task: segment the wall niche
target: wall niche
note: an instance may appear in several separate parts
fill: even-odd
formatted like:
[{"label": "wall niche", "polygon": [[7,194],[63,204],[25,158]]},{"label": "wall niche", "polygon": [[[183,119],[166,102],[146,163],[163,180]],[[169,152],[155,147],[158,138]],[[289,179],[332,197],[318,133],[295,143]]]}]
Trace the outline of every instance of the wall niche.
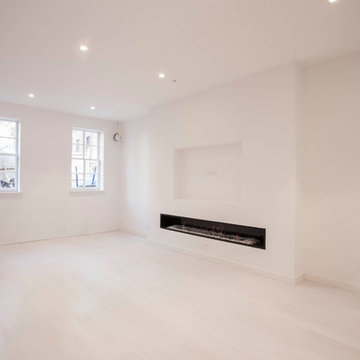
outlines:
[{"label": "wall niche", "polygon": [[241,143],[232,143],[209,146],[175,149],[174,152],[174,160],[173,187],[175,199],[205,200],[231,202],[239,202],[241,199],[241,167],[241,158],[242,148]]}]

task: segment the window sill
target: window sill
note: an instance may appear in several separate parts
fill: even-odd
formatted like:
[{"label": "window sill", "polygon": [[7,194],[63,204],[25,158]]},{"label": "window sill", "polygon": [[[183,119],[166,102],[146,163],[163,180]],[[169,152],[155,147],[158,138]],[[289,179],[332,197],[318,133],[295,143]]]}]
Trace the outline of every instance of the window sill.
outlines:
[{"label": "window sill", "polygon": [[100,189],[92,189],[94,190],[88,189],[82,189],[80,190],[71,190],[68,192],[73,193],[104,193],[105,191],[106,190]]},{"label": "window sill", "polygon": [[18,194],[22,194],[22,192],[20,191],[0,191],[0,194],[13,194],[11,195]]}]

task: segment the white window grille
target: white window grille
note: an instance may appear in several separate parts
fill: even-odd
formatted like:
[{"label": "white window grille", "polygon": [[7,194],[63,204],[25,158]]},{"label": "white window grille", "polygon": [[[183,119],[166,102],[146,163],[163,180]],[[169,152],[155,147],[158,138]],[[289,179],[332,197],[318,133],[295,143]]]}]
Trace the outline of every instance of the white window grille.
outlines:
[{"label": "white window grille", "polygon": [[20,189],[19,179],[20,180],[19,172],[20,156],[20,125],[18,120],[2,118],[0,118],[0,192],[18,192]]},{"label": "white window grille", "polygon": [[71,186],[73,190],[103,190],[103,134],[101,131],[76,128],[72,128],[72,148],[71,181]]}]

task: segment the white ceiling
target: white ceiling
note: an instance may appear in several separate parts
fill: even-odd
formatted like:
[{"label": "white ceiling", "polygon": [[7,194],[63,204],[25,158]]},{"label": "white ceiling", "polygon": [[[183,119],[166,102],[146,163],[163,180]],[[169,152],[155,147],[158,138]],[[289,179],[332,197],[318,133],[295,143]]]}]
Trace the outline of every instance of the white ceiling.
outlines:
[{"label": "white ceiling", "polygon": [[[75,114],[111,119],[122,119],[142,115],[152,106],[259,71],[294,60],[304,64],[360,50],[360,0],[340,0],[331,6],[327,0],[54,0],[0,0],[0,100],[57,110]],[[78,46],[85,42],[89,47],[88,53],[81,53]],[[166,73],[166,79],[161,80],[156,76],[160,72]],[[34,99],[27,98],[30,92],[36,95]],[[96,106],[95,112],[88,109],[92,105]]]}]

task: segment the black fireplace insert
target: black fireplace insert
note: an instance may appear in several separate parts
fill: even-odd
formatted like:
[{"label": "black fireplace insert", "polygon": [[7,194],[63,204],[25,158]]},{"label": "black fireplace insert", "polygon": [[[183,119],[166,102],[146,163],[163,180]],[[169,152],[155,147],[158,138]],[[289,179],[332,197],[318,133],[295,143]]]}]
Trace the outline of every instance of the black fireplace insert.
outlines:
[{"label": "black fireplace insert", "polygon": [[205,220],[165,214],[160,214],[160,227],[164,229],[212,239],[261,249],[265,249],[266,229],[262,228],[231,224]]}]

